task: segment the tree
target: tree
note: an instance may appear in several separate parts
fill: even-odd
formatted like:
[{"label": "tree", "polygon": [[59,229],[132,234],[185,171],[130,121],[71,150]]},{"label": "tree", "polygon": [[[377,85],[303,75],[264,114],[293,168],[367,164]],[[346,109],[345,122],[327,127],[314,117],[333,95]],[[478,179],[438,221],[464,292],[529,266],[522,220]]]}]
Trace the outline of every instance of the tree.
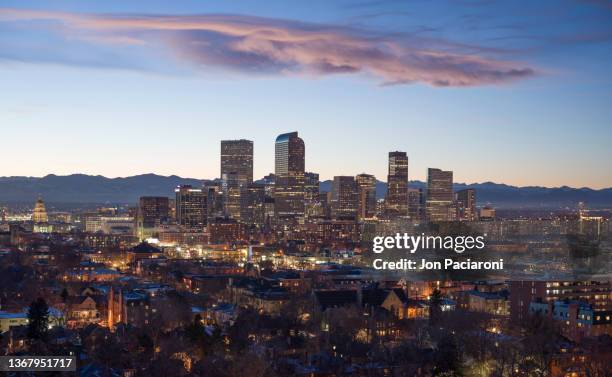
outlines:
[{"label": "tree", "polygon": [[29,322],[28,327],[28,337],[31,339],[41,340],[45,340],[47,336],[48,332],[49,314],[49,308],[46,302],[43,298],[39,298],[32,302],[29,308],[28,313],[28,318]]},{"label": "tree", "polygon": [[63,288],[63,289],[60,295],[61,298],[63,303],[66,303],[69,296],[69,294],[66,288]]},{"label": "tree", "polygon": [[439,289],[435,289],[432,293],[430,300],[429,317],[431,325],[436,325],[440,318],[441,306],[443,299],[442,293]]},{"label": "tree", "polygon": [[449,333],[438,342],[436,350],[434,354],[434,375],[454,375],[459,374],[460,361],[460,357],[457,342],[455,336]]}]

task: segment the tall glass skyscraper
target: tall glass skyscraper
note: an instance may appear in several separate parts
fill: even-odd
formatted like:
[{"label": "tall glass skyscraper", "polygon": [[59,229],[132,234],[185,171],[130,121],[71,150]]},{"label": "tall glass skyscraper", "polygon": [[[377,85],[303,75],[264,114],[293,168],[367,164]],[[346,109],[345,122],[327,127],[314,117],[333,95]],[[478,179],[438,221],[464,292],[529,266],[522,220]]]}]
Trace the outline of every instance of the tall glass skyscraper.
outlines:
[{"label": "tall glass skyscraper", "polygon": [[185,229],[189,231],[194,231],[201,232],[207,224],[207,200],[208,192],[204,192],[202,189],[194,188],[189,185],[183,185],[175,189],[176,199],[176,211],[177,223]]},{"label": "tall glass skyscraper", "polygon": [[360,220],[374,217],[376,213],[376,179],[373,175],[363,174],[358,174],[355,179],[358,187],[358,217]]},{"label": "tall glass skyscraper", "polygon": [[427,190],[426,213],[428,222],[438,222],[449,221],[453,219],[453,171],[443,171],[439,169],[428,168]]},{"label": "tall glass skyscraper", "polygon": [[222,188],[225,201],[225,211],[227,215],[240,221],[246,201],[246,193],[250,184],[253,182],[253,142],[249,140],[240,139],[242,140],[225,140],[221,141],[221,170]]},{"label": "tall glass skyscraper", "polygon": [[466,221],[474,221],[476,218],[476,196],[475,189],[469,188],[467,189],[461,190],[456,193],[457,212],[457,216],[459,220]]},{"label": "tall glass skyscraper", "polygon": [[390,216],[408,216],[408,158],[406,152],[394,151],[396,152],[389,152],[388,173],[388,178],[387,182],[388,186],[387,196],[385,201],[387,214]]},{"label": "tall glass skyscraper", "polygon": [[332,201],[331,205],[332,209],[332,217],[338,219],[357,219],[359,202],[358,195],[358,187],[354,176],[335,176],[333,181],[332,192]]},{"label": "tall glass skyscraper", "polygon": [[275,215],[278,217],[300,217],[304,215],[305,168],[305,146],[303,140],[299,137],[297,132],[293,132],[279,135],[276,140],[275,147],[275,188],[274,192],[275,200]]}]

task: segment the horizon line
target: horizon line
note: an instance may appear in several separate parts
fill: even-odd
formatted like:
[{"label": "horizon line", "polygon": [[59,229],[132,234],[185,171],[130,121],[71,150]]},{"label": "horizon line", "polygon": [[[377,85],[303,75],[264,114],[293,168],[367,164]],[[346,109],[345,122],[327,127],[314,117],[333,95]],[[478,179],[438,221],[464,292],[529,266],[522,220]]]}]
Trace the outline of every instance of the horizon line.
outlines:
[{"label": "horizon line", "polygon": [[[173,174],[167,175],[151,172],[124,176],[119,176],[111,177],[100,174],[74,173],[68,174],[61,174],[49,173],[43,176],[30,176],[26,175],[20,176],[0,176],[0,179],[7,178],[18,178],[41,179],[51,176],[62,177],[68,177],[78,175],[92,177],[101,177],[107,179],[125,179],[150,175],[167,178],[174,177],[193,180],[208,181],[220,180],[220,177],[210,178],[204,178],[186,177]],[[612,190],[612,186],[596,188],[586,186],[578,187],[573,187],[568,185],[556,186],[530,185],[522,186],[506,183],[487,180],[486,181],[469,183],[463,182],[453,182],[453,185],[463,185],[468,186],[489,184],[502,185],[521,189],[524,188],[535,188],[558,189],[568,188],[570,189],[579,190],[586,189],[596,191]],[[409,179],[409,183],[414,182],[426,183],[426,180],[414,179]],[[333,177],[321,180],[319,182],[333,181]],[[384,183],[388,182],[379,179],[374,176],[378,182]],[[263,177],[252,180],[255,182],[264,178]],[[273,171],[267,174],[274,174]],[[363,175],[368,173],[359,173]]]}]

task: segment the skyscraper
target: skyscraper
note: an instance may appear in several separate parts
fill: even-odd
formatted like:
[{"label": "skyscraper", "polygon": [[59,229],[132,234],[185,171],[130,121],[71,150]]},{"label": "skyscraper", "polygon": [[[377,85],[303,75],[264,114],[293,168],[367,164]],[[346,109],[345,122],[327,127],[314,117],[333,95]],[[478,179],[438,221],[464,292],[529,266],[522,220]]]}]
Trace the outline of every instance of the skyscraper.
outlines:
[{"label": "skyscraper", "polygon": [[277,217],[293,218],[304,216],[305,164],[305,146],[303,140],[299,137],[297,132],[293,132],[279,135],[276,140],[275,147],[275,213]]},{"label": "skyscraper", "polygon": [[356,219],[358,212],[359,201],[358,194],[358,187],[354,177],[352,176],[335,176],[333,181],[331,206],[332,210],[332,217],[338,219]]},{"label": "skyscraper", "polygon": [[198,188],[194,188],[189,185],[178,186],[175,190],[176,198],[176,213],[177,223],[185,229],[189,231],[199,232],[203,231],[207,223],[207,201],[208,193]]},{"label": "skyscraper", "polygon": [[164,197],[146,196],[144,197],[140,197],[136,218],[136,229],[137,237],[141,240],[151,237],[153,235],[155,227],[168,220],[169,216],[169,197]]},{"label": "skyscraper", "polygon": [[456,192],[456,199],[458,215],[458,219],[464,221],[474,221],[476,218],[476,202],[475,189],[466,189]]},{"label": "skyscraper", "polygon": [[225,216],[224,200],[223,196],[222,183],[212,183],[208,185],[203,187],[203,191],[207,194],[207,223],[209,223],[216,218]]},{"label": "skyscraper", "polygon": [[320,198],[320,187],[319,174],[310,172],[305,172],[305,213],[306,217],[316,217],[323,216],[323,209],[321,205]]},{"label": "skyscraper", "polygon": [[409,188],[408,193],[409,201],[408,210],[408,214],[411,220],[421,222],[424,218],[424,197],[422,188]]},{"label": "skyscraper", "polygon": [[374,217],[376,213],[376,179],[373,175],[363,174],[358,174],[355,179],[358,189],[358,220],[366,219]]},{"label": "skyscraper", "polygon": [[453,171],[443,171],[439,169],[431,168],[428,169],[427,192],[426,211],[428,222],[436,222],[449,221],[453,219],[452,213],[453,207]]},{"label": "skyscraper", "polygon": [[242,209],[247,201],[245,197],[248,186],[253,182],[253,142],[249,140],[240,139],[242,140],[225,140],[221,141],[221,173],[222,185],[225,201],[225,211],[228,216],[240,220]]},{"label": "skyscraper", "polygon": [[388,189],[386,199],[386,209],[389,216],[408,216],[408,158],[406,152],[394,151],[396,152],[389,152],[388,173],[388,181],[387,179]]},{"label": "skyscraper", "polygon": [[265,185],[257,183],[251,183],[243,193],[243,204],[241,212],[241,222],[250,225],[263,226],[265,221]]}]

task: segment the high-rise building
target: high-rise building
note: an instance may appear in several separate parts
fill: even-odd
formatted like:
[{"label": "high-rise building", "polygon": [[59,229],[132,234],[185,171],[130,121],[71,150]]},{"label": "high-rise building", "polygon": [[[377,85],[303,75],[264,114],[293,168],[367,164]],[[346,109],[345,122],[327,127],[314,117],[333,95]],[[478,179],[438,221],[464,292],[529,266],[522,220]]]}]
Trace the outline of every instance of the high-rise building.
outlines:
[{"label": "high-rise building", "polygon": [[409,200],[408,209],[408,214],[411,220],[419,222],[424,220],[424,207],[425,201],[422,188],[409,188],[408,195]]},{"label": "high-rise building", "polygon": [[240,139],[242,140],[225,140],[221,141],[221,176],[223,191],[225,199],[225,211],[227,215],[235,219],[239,220],[246,201],[245,195],[248,187],[253,181],[253,142],[249,140]]},{"label": "high-rise building", "polygon": [[207,223],[208,223],[218,217],[225,217],[224,200],[222,188],[222,184],[218,183],[214,183],[204,187],[203,191],[207,193]]},{"label": "high-rise building", "polygon": [[323,216],[323,209],[321,205],[320,198],[320,187],[319,174],[310,172],[305,172],[305,213],[306,217],[318,217]]},{"label": "high-rise building", "polygon": [[456,195],[457,212],[458,220],[463,221],[474,221],[476,218],[476,200],[475,189],[465,189],[457,192]]},{"label": "high-rise building", "polygon": [[251,183],[244,192],[243,198],[244,204],[242,207],[241,222],[250,225],[263,226],[265,221],[265,185],[256,183]]},{"label": "high-rise building", "polygon": [[376,179],[373,175],[363,174],[358,174],[355,179],[358,189],[358,213],[357,215],[359,220],[373,218],[376,213]]},{"label": "high-rise building", "polygon": [[203,231],[207,223],[207,201],[208,193],[198,188],[194,188],[189,185],[178,186],[175,190],[176,198],[176,213],[177,223],[188,231],[194,231],[199,232]]},{"label": "high-rise building", "polygon": [[356,219],[358,213],[359,199],[358,187],[354,177],[352,176],[335,176],[333,181],[331,205],[332,211],[332,217],[338,219]]},{"label": "high-rise building", "polygon": [[439,169],[429,168],[428,170],[427,189],[426,210],[427,220],[430,222],[441,222],[453,220],[453,171],[443,171]]},{"label": "high-rise building", "polygon": [[386,199],[386,209],[389,216],[408,216],[408,158],[406,152],[394,151],[396,152],[389,152],[388,173],[388,178],[387,182],[388,188]]},{"label": "high-rise building", "polygon": [[221,177],[225,174],[235,174],[240,182],[251,183],[253,180],[253,142],[249,140],[241,139],[239,140],[225,140],[221,141]]},{"label": "high-rise building", "polygon": [[277,137],[275,145],[275,213],[277,217],[294,218],[304,216],[305,164],[305,146],[303,140],[299,137],[297,132],[293,132],[280,135]]},{"label": "high-rise building", "polygon": [[169,215],[169,197],[160,197],[146,196],[139,199],[138,213],[137,217],[139,222],[145,227],[154,227],[167,220]]},{"label": "high-rise building", "polygon": [[137,237],[141,240],[151,237],[153,235],[154,229],[162,223],[167,221],[169,217],[169,197],[162,197],[146,196],[144,197],[140,197],[136,218],[136,227]]}]

